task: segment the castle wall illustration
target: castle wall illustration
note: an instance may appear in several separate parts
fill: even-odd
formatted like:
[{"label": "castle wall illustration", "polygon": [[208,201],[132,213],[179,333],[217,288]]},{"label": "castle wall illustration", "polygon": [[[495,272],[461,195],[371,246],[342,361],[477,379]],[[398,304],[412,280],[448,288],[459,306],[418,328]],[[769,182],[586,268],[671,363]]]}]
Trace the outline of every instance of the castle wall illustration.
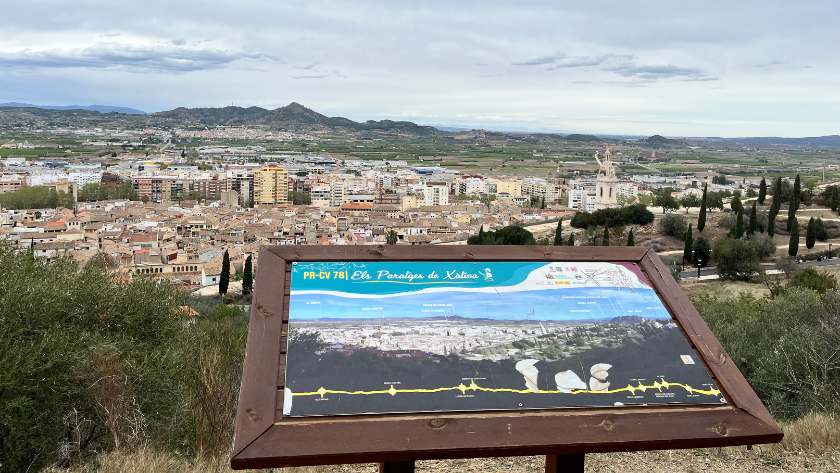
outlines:
[{"label": "castle wall illustration", "polygon": [[633,263],[575,262],[484,262],[299,262],[293,263],[289,312],[290,329],[286,370],[285,415],[296,416],[614,406],[646,404],[720,404],[726,402],[701,361],[639,268]]}]

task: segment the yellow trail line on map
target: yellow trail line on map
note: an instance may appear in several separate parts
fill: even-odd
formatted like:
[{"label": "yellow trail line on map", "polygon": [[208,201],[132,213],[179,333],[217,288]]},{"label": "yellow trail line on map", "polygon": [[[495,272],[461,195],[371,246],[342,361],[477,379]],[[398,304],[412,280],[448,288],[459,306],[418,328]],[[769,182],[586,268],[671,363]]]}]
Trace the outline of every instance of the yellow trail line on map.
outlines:
[{"label": "yellow trail line on map", "polygon": [[674,388],[680,388],[690,394],[700,394],[710,396],[718,396],[722,393],[715,388],[703,389],[695,388],[687,384],[672,382],[663,379],[649,384],[640,383],[636,386],[628,385],[620,388],[604,390],[574,389],[568,391],[554,390],[541,390],[506,388],[495,388],[483,387],[472,381],[468,385],[460,384],[456,386],[429,388],[421,388],[407,389],[397,388],[393,385],[386,389],[353,391],[329,389],[322,387],[315,391],[303,392],[293,392],[292,396],[319,396],[323,398],[326,394],[357,395],[389,395],[393,396],[404,393],[436,393],[452,391],[459,391],[463,394],[471,392],[530,394],[611,394],[627,392],[634,396],[638,392],[645,392],[649,390],[656,390],[660,392]]}]

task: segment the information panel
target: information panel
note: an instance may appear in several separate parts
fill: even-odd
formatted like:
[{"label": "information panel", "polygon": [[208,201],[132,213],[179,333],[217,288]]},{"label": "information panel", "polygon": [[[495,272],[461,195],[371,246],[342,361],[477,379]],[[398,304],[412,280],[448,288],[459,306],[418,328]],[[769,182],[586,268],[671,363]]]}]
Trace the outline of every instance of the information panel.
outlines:
[{"label": "information panel", "polygon": [[283,415],[290,417],[338,415],[531,409],[676,404],[726,404],[725,399],[702,362],[636,262],[435,261],[386,261],[318,262],[292,262],[288,316],[289,328]]}]

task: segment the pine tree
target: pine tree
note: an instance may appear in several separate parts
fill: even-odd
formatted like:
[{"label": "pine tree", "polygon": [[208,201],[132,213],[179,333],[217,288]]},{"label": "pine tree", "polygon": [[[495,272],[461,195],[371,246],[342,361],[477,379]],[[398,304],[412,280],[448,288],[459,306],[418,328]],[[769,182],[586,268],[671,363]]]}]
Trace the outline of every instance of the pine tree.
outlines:
[{"label": "pine tree", "polygon": [[701,207],[699,212],[698,221],[698,231],[702,233],[704,229],[706,221],[707,203],[707,184],[705,184],[704,187],[701,202]]},{"label": "pine tree", "polygon": [[692,248],[693,242],[692,227],[690,224],[684,235],[684,246],[683,261],[687,263],[692,262]]},{"label": "pine tree", "polygon": [[609,228],[608,226],[604,226],[604,231],[602,237],[602,246],[608,246],[610,245],[609,234]]},{"label": "pine tree", "polygon": [[758,202],[754,201],[752,207],[750,215],[749,223],[748,238],[752,237],[753,234],[757,232],[757,203]]},{"label": "pine tree", "polygon": [[793,257],[797,255],[798,251],[799,241],[799,226],[797,221],[793,219],[793,223],[791,227],[790,235],[788,252],[789,256]]},{"label": "pine tree", "polygon": [[816,223],[814,217],[811,217],[807,225],[806,230],[806,248],[811,249],[814,247],[816,239]]},{"label": "pine tree", "polygon": [[222,267],[220,276],[219,281],[219,294],[224,295],[227,293],[229,284],[230,276],[230,260],[229,255],[227,250],[225,250],[222,263]]},{"label": "pine tree", "polygon": [[627,239],[627,243],[626,245],[630,247],[635,246],[635,239],[633,230],[632,227],[629,231]]},{"label": "pine tree", "polygon": [[245,261],[245,265],[243,271],[242,284],[242,288],[243,294],[247,295],[251,293],[253,289],[253,269],[252,256],[249,254]]},{"label": "pine tree", "polygon": [[764,205],[766,197],[767,191],[767,186],[766,181],[764,177],[762,177],[760,184],[758,196],[757,198],[757,202],[762,205]]},{"label": "pine tree", "polygon": [[554,246],[562,246],[563,244],[562,233],[562,227],[563,219],[561,218],[558,222],[555,232],[553,243]]}]

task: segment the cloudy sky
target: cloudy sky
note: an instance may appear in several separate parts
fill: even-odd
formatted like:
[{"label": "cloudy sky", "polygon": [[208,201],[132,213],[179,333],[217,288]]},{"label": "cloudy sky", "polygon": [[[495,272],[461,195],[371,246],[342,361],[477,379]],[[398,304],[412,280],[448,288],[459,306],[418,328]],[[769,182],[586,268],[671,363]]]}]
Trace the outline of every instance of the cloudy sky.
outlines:
[{"label": "cloudy sky", "polygon": [[808,136],[840,133],[840,4],[833,0],[704,2],[638,1],[543,2],[515,1],[309,1],[141,1],[78,0],[73,2],[0,0],[4,23],[0,41],[0,101],[20,101],[41,104],[108,104],[158,111],[181,106],[253,105],[274,108],[295,100],[327,115],[339,115],[358,120],[389,118],[411,120],[428,124],[545,131],[684,136],[735,136],[758,135]]}]

